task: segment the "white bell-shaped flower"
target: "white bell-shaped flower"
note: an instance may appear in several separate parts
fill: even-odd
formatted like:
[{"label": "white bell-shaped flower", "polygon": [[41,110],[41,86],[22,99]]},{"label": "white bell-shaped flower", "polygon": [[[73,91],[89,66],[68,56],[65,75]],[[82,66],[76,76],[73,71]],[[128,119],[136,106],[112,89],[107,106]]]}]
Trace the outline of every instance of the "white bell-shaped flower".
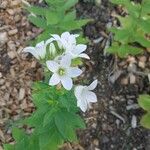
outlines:
[{"label": "white bell-shaped flower", "polygon": [[23,52],[27,52],[32,54],[35,58],[40,59],[44,59],[46,54],[46,46],[44,42],[45,41],[43,41],[39,43],[34,47],[27,47],[23,49]]},{"label": "white bell-shaped flower", "polygon": [[88,86],[82,86],[80,85],[75,88],[75,95],[77,99],[77,106],[80,107],[80,108],[84,113],[89,107],[90,109],[91,103],[97,102],[97,97],[95,93],[90,90],[94,90],[96,88],[98,81],[96,80],[94,81]]},{"label": "white bell-shaped flower", "polygon": [[50,79],[49,81],[49,85],[56,85],[60,83],[61,83],[66,90],[71,90],[71,89],[73,85],[72,77],[73,78],[74,78],[78,76],[82,73],[82,70],[77,67],[71,67],[71,58],[67,56],[63,56],[60,61],[60,63],[57,62],[59,61],[47,61],[46,63],[48,68],[53,74]]}]

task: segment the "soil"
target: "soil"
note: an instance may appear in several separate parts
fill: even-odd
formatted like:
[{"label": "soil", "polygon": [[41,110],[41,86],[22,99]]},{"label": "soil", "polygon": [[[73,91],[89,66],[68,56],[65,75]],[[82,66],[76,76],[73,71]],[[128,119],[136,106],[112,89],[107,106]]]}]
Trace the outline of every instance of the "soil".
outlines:
[{"label": "soil", "polygon": [[[87,125],[87,130],[78,131],[79,140],[79,144],[71,143],[65,143],[62,149],[67,150],[150,150],[150,131],[143,128],[140,124],[140,119],[144,112],[137,105],[137,99],[141,93],[150,93],[150,85],[147,76],[144,75],[150,71],[150,56],[148,52],[144,52],[144,54],[134,57],[131,56],[126,59],[120,59],[111,55],[105,54],[105,49],[107,41],[109,41],[109,33],[106,29],[107,25],[112,23],[115,19],[111,13],[120,13],[120,9],[116,8],[107,0],[101,0],[101,4],[96,5],[93,1],[87,0],[86,2],[80,0],[79,4],[76,6],[77,12],[79,18],[91,18],[95,20],[84,27],[83,26],[84,35],[88,37],[90,41],[88,47],[87,52],[92,60],[85,62],[85,71],[83,79],[90,83],[93,79],[98,79],[99,83],[96,91],[98,99],[98,103],[94,104],[92,108],[84,114],[81,113],[85,120]],[[12,1],[6,0],[8,4],[2,4],[3,8],[0,8],[0,33],[4,33],[6,40],[0,47],[0,144],[12,142],[10,125],[16,120],[33,112],[33,106],[30,95],[31,93],[31,85],[33,81],[42,79],[42,69],[38,62],[30,55],[26,55],[21,53],[26,41],[35,37],[40,31],[28,22],[26,14],[21,7],[20,1],[18,0],[18,4],[12,4]],[[130,72],[132,66],[136,67],[136,72],[134,73]],[[37,2],[32,0],[31,0],[28,2]],[[134,119],[134,125],[131,123]],[[143,71],[145,74],[140,75]]]}]

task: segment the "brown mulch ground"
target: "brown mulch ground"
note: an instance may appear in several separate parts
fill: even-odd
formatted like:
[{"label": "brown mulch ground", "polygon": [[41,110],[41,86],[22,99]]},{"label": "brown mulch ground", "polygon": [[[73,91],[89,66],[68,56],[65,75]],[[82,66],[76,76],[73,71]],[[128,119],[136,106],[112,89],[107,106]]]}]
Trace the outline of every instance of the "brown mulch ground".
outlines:
[{"label": "brown mulch ground", "polygon": [[[84,27],[84,34],[91,40],[87,51],[91,57],[91,61],[85,63],[86,69],[85,75],[87,80],[91,81],[96,78],[100,81],[97,89],[98,103],[93,105],[93,109],[85,114],[82,114],[87,124],[87,129],[78,133],[80,140],[80,144],[64,144],[64,150],[133,150],[150,150],[150,131],[142,128],[139,123],[139,120],[143,112],[137,105],[137,99],[140,93],[150,93],[150,85],[146,74],[150,72],[150,56],[147,51],[143,55],[135,57],[130,57],[125,60],[117,59],[109,55],[105,55],[104,51],[108,38],[108,33],[106,30],[106,25],[114,21],[114,19],[111,14],[117,10],[106,0],[102,0],[100,5],[96,6],[95,4],[81,1],[77,6],[77,11],[80,18],[84,17],[93,18],[95,21]],[[42,71],[41,67],[37,61],[29,55],[22,54],[22,50],[28,40],[34,38],[40,30],[31,25],[27,20],[27,16],[24,10],[22,9],[21,0],[0,0],[0,145],[3,143],[8,143],[12,141],[11,134],[11,126],[14,121],[24,116],[28,116],[33,110],[33,105],[31,102],[31,85],[33,81],[42,79]],[[133,119],[137,119],[137,126],[134,128],[131,123]],[[31,0],[28,2],[38,2],[35,0]],[[132,70],[136,70],[133,74]],[[122,73],[118,76],[120,72]]]}]

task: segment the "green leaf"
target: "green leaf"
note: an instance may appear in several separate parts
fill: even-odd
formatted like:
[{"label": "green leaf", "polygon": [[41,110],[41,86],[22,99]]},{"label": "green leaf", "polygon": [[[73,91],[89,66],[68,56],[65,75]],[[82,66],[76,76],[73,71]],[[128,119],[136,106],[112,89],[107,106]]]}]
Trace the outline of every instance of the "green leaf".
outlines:
[{"label": "green leaf", "polygon": [[141,121],[141,125],[145,127],[146,128],[150,129],[150,112],[146,114],[142,117]]},{"label": "green leaf", "polygon": [[32,13],[36,15],[45,16],[45,12],[47,11],[47,8],[40,7],[36,6],[30,6],[25,8],[27,9],[27,10]]},{"label": "green leaf", "polygon": [[[58,130],[64,138],[65,139],[71,142],[74,141],[76,141],[77,140],[75,131],[74,130],[74,125],[73,127],[70,121],[72,120],[72,119],[67,113],[67,112],[64,111],[64,112],[61,111],[57,113],[55,117],[55,123],[58,129]],[[66,118],[66,113],[67,115],[67,116]],[[67,118],[67,117],[69,116],[69,118]]]},{"label": "green leaf", "polygon": [[146,33],[150,33],[150,19],[146,20],[142,19],[141,20],[138,25],[139,25],[140,28]]},{"label": "green leaf", "polygon": [[140,95],[138,101],[139,104],[144,110],[149,111],[150,111],[150,95],[148,95],[142,94],[144,95]]},{"label": "green leaf", "polygon": [[53,108],[52,108],[45,114],[43,122],[43,126],[45,126],[49,124],[49,126],[54,118],[54,112],[57,111]]},{"label": "green leaf", "polygon": [[24,132],[21,130],[17,128],[14,128],[12,132],[13,138],[18,142],[21,140],[19,139],[24,140],[22,139],[23,137],[26,138],[25,132]]},{"label": "green leaf", "polygon": [[143,46],[149,48],[150,48],[150,41],[140,35],[135,37],[135,41],[139,43]]},{"label": "green leaf", "polygon": [[64,140],[63,139],[61,135],[57,129],[55,125],[52,125],[50,129],[46,128],[45,132],[42,133],[39,138],[40,142],[39,140],[40,144],[40,149],[43,150],[58,150],[58,146],[62,144]]},{"label": "green leaf", "polygon": [[67,10],[74,6],[75,6],[75,4],[79,1],[77,0],[67,0],[67,1],[62,8],[63,10]]},{"label": "green leaf", "polygon": [[46,20],[40,17],[35,17],[37,16],[30,15],[29,17],[28,15],[28,20],[35,25],[40,28],[45,29],[47,27],[47,23]]},{"label": "green leaf", "polygon": [[57,13],[59,12],[53,11],[47,11],[46,13],[47,25],[54,25],[58,23],[61,19],[59,14]]},{"label": "green leaf", "polygon": [[15,149],[14,145],[8,144],[4,144],[4,150],[15,150]]}]

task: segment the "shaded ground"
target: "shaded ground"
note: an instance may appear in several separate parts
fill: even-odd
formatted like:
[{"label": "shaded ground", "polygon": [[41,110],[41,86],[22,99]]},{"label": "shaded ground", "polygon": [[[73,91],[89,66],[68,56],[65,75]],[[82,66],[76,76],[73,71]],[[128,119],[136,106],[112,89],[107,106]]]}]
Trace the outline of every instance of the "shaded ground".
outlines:
[{"label": "shaded ground", "polygon": [[[113,70],[116,69],[115,62],[116,59],[112,56],[104,55],[104,49],[109,34],[106,30],[106,24],[107,24],[115,19],[111,16],[112,12],[117,11],[107,0],[102,0],[101,5],[95,7],[95,4],[81,1],[77,6],[78,17],[84,17],[93,18],[95,21],[84,27],[84,33],[91,40],[87,51],[91,57],[91,62],[85,62],[86,69],[85,74],[87,81],[91,81],[96,78],[100,81],[96,91],[98,96],[98,103],[93,105],[93,109],[85,114],[82,114],[87,124],[87,130],[79,132],[80,141],[80,145],[70,144],[72,145],[67,144],[64,146],[64,150],[117,150],[149,150],[150,140],[150,133],[141,127],[139,123],[140,116],[143,114],[142,110],[137,107],[137,98],[140,93],[150,93],[150,85],[147,77],[139,74],[134,74],[134,76],[130,76],[129,69],[130,64],[135,65],[138,71],[149,72],[150,70],[150,56],[147,52],[141,56],[135,57],[130,57],[126,60],[117,60],[118,69],[123,71],[122,75],[113,83],[109,81]],[[33,106],[30,100],[30,96],[31,92],[30,87],[33,81],[42,79],[42,71],[40,66],[35,59],[34,59],[29,55],[25,55],[21,53],[26,41],[36,36],[40,31],[28,23],[25,12],[22,10],[20,0],[10,1],[12,0],[1,1],[0,10],[0,36],[2,36],[0,40],[0,144],[6,142],[11,142],[11,129],[10,127],[13,121],[23,116],[29,115],[33,110]],[[135,128],[132,125],[133,118],[137,119],[137,124]],[[144,67],[140,65],[144,63]]]}]

